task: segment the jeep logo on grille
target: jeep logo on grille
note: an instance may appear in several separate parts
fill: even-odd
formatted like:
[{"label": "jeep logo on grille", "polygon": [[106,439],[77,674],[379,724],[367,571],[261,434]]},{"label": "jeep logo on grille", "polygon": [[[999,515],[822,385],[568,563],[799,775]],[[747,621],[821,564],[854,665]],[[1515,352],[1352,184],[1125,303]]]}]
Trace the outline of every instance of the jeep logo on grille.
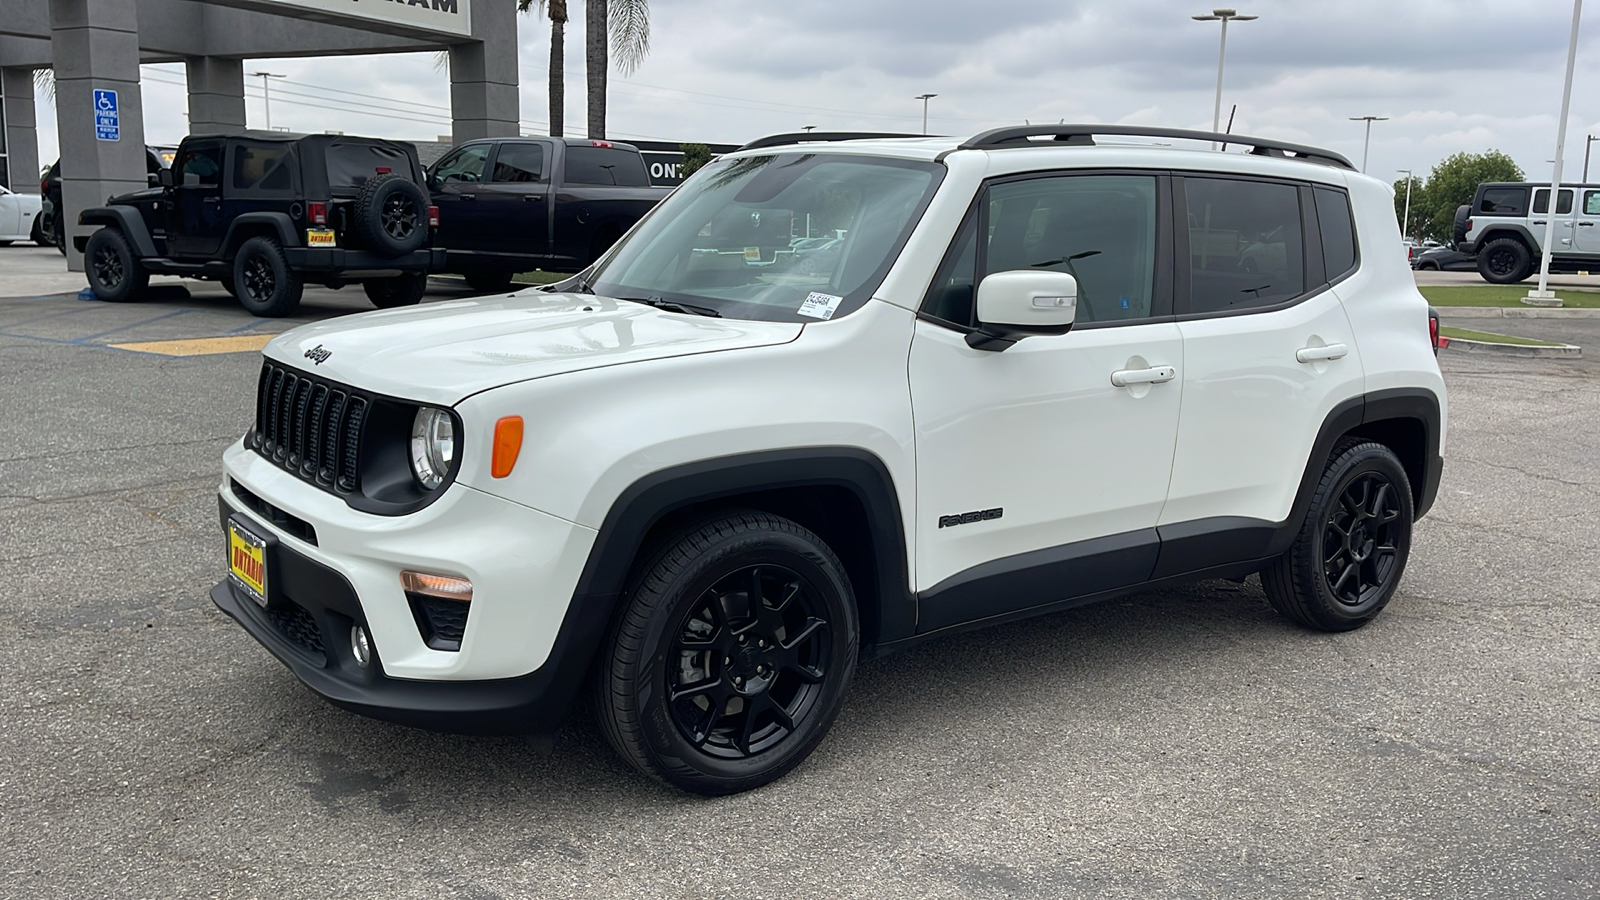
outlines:
[{"label": "jeep logo on grille", "polygon": [[331,351],[323,348],[320,344],[315,347],[306,351],[304,357],[313,361],[315,365],[319,365],[331,357]]}]

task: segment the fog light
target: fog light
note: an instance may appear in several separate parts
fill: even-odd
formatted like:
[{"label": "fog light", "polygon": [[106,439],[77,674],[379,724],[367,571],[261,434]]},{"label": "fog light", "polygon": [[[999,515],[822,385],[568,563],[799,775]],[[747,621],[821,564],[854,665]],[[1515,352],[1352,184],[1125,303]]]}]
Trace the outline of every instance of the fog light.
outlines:
[{"label": "fog light", "polygon": [[356,662],[363,669],[370,665],[372,657],[372,649],[370,639],[364,627],[359,625],[354,625],[351,629],[351,649]]}]

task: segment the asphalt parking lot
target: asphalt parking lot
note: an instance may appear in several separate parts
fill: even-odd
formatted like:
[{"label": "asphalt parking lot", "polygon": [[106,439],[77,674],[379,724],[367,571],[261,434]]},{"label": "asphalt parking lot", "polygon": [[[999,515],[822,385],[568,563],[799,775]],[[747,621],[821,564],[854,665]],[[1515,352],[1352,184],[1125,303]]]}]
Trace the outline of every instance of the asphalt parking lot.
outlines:
[{"label": "asphalt parking lot", "polygon": [[[218,291],[121,306],[43,294],[0,301],[0,808],[0,897],[695,897],[1596,897],[1600,888],[1600,510],[1600,392],[1595,356],[1573,363],[1447,353],[1442,362],[1452,394],[1445,480],[1434,512],[1422,522],[1400,596],[1369,628],[1338,637],[1301,631],[1273,616],[1257,583],[1208,582],[947,639],[864,665],[833,733],[808,763],[768,789],[714,801],[685,796],[633,774],[581,714],[552,736],[485,740],[432,734],[357,718],[320,702],[206,598],[225,565],[214,497],[221,451],[248,427],[259,358],[253,351],[173,356],[111,346],[276,332],[295,322],[252,319]],[[309,294],[303,320],[367,307],[359,288]],[[0,289],[14,260],[0,249]],[[1506,320],[1499,330],[1554,327]]]}]

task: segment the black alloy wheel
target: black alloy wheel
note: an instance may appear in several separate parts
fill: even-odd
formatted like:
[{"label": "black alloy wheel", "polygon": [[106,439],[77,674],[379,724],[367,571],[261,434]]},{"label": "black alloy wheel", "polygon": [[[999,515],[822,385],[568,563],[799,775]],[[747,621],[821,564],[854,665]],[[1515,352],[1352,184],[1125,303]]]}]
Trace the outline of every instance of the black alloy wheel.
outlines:
[{"label": "black alloy wheel", "polygon": [[623,758],[640,771],[697,794],[724,795],[762,786],[800,764],[822,740],[837,714],[855,668],[860,638],[854,595],[841,562],[819,537],[791,520],[757,511],[723,511],[687,521],[647,550],[630,579],[624,607],[612,627],[594,682],[596,717],[608,740]]},{"label": "black alloy wheel", "polygon": [[85,267],[91,289],[98,299],[109,302],[126,302],[139,299],[148,285],[149,275],[139,263],[128,240],[120,231],[110,228],[102,228],[91,235],[85,250]]},{"label": "black alloy wheel", "polygon": [[389,196],[382,205],[381,220],[383,231],[398,243],[407,243],[420,224],[421,213],[412,197],[405,194],[396,193]]},{"label": "black alloy wheel", "polygon": [[1488,282],[1499,284],[1507,284],[1519,282],[1527,277],[1532,267],[1531,251],[1519,240],[1511,238],[1498,238],[1489,242],[1478,255],[1478,268],[1481,275]]},{"label": "black alloy wheel", "polygon": [[713,756],[738,760],[755,756],[796,732],[796,722],[805,718],[817,703],[829,666],[831,635],[826,610],[816,601],[815,590],[801,574],[782,565],[748,566],[729,572],[699,596],[682,621],[665,662],[667,695],[673,722],[691,745]]},{"label": "black alloy wheel", "polygon": [[299,306],[303,290],[303,282],[300,276],[290,268],[282,248],[277,241],[269,237],[253,237],[242,243],[235,257],[233,271],[233,293],[246,310],[257,316],[266,317],[281,317],[293,313]]},{"label": "black alloy wheel", "polygon": [[1324,576],[1329,590],[1337,601],[1349,607],[1358,608],[1368,603],[1387,586],[1398,561],[1396,544],[1398,528],[1393,527],[1401,515],[1396,486],[1381,473],[1369,471],[1347,484],[1325,523],[1323,541]]},{"label": "black alloy wheel", "polygon": [[1345,438],[1335,446],[1313,493],[1310,505],[1292,546],[1260,574],[1269,603],[1283,616],[1308,628],[1337,632],[1361,627],[1375,617],[1395,595],[1408,558],[1414,511],[1410,482],[1400,459],[1385,445],[1358,438]]}]

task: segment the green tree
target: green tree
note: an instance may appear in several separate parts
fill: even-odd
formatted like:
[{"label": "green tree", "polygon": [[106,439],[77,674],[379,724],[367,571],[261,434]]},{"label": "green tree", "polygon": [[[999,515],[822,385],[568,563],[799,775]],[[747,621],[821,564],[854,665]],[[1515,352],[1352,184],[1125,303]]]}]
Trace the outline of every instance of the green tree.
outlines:
[{"label": "green tree", "polygon": [[710,162],[712,158],[712,154],[708,146],[702,143],[685,143],[680,145],[680,150],[683,155],[683,161],[680,168],[680,174],[682,178],[686,179]]},{"label": "green tree", "polygon": [[1525,180],[1525,175],[1510,156],[1497,149],[1475,154],[1462,152],[1446,158],[1434,166],[1420,192],[1421,200],[1414,184],[1413,189],[1412,212],[1413,227],[1425,235],[1448,240],[1452,235],[1455,213],[1459,206],[1471,203],[1479,183]]}]

